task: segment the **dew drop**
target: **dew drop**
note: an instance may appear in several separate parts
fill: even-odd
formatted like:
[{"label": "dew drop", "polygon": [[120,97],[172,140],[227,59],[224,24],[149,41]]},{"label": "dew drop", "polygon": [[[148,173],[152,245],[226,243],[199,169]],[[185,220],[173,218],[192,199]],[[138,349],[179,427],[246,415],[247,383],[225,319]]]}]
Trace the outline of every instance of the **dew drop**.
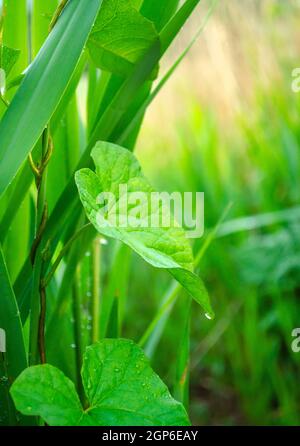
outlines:
[{"label": "dew drop", "polygon": [[8,382],[9,381],[7,376],[4,376],[0,377],[0,384],[2,385],[6,385]]},{"label": "dew drop", "polygon": [[205,313],[205,317],[209,320],[212,320],[212,316],[208,313]]}]

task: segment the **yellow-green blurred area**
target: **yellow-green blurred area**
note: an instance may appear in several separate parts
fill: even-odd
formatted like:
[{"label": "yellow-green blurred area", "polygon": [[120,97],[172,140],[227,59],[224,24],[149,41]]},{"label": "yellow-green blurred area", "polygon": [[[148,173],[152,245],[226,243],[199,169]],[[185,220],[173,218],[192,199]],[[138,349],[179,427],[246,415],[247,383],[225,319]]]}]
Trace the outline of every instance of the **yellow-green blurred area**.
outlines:
[{"label": "yellow-green blurred area", "polygon": [[[292,70],[300,65],[300,2],[295,0],[221,0],[196,45],[149,109],[139,138],[137,154],[148,176],[158,190],[177,191],[203,191],[205,195],[205,236],[193,244],[196,253],[202,246],[230,202],[234,203],[201,261],[199,271],[209,290],[216,314],[215,320],[209,321],[202,314],[200,309],[193,303],[191,327],[191,374],[190,405],[192,420],[196,424],[300,424],[299,354],[292,351],[292,330],[300,325],[300,95],[292,92]],[[161,297],[167,286],[165,273],[158,273],[135,258],[130,293],[137,298],[130,298],[127,313],[127,334],[133,337],[145,327],[161,302]],[[168,383],[172,383],[177,370],[170,368],[178,354],[182,337],[182,317],[188,300],[183,293],[172,309],[169,317],[165,316],[155,330],[156,334],[146,346],[146,351],[153,356],[157,367]],[[174,49],[174,56],[184,49],[203,20],[210,2],[203,3]],[[171,56],[161,71],[167,70],[173,60]],[[134,316],[134,324],[129,323]]]}]

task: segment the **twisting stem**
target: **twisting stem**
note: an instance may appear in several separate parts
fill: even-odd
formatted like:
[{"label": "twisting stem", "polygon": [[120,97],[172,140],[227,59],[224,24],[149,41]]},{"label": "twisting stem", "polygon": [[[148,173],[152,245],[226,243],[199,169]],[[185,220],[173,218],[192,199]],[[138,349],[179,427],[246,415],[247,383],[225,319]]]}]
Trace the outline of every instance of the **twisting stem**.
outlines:
[{"label": "twisting stem", "polygon": [[[43,237],[48,215],[48,207],[46,199],[47,166],[51,157],[53,150],[53,145],[50,133],[49,124],[45,129],[42,136],[42,153],[41,162],[37,165],[30,154],[29,158],[29,162],[35,177],[37,191],[36,212],[36,233],[31,250],[31,260],[33,267],[33,275],[34,279],[32,297],[30,336],[30,363],[33,364],[37,363],[38,349],[40,358],[42,364],[46,363],[45,338],[46,298],[46,289],[43,282],[45,258],[47,254],[47,244],[43,242]],[[36,300],[39,295],[39,301]]]},{"label": "twisting stem", "polygon": [[[48,215],[48,205],[46,199],[46,189],[47,173],[46,169],[50,159],[53,149],[52,140],[50,136],[49,124],[43,134],[43,140],[42,159],[40,167],[40,176],[38,177],[37,186],[38,193],[37,200],[37,219],[38,229],[36,239],[37,246],[41,243]],[[39,283],[40,306],[40,310],[38,332],[38,342],[41,364],[46,363],[45,340],[45,329],[46,307],[46,291],[42,282],[44,258],[45,253],[43,251],[41,254],[41,263],[42,261]]]},{"label": "twisting stem", "polygon": [[34,174],[36,179],[40,176],[40,172],[39,169],[34,162],[33,157],[32,159],[32,155],[33,154],[29,153],[28,158],[29,163],[32,170]]}]

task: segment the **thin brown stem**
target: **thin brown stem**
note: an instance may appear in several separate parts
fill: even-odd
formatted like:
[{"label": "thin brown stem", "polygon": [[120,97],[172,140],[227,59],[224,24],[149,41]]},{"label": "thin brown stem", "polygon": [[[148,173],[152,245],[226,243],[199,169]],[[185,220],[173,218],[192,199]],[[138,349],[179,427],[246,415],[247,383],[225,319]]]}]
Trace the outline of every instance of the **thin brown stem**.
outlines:
[{"label": "thin brown stem", "polygon": [[50,134],[49,124],[45,129],[42,136],[42,155],[40,163],[36,165],[31,155],[29,157],[29,161],[35,178],[37,191],[36,210],[36,233],[31,250],[31,260],[33,267],[33,273],[35,278],[34,282],[32,298],[31,324],[30,327],[30,353],[33,365],[38,362],[38,353],[39,351],[40,361],[43,365],[46,361],[45,336],[46,304],[46,288],[43,281],[44,273],[45,257],[47,254],[47,240],[44,240],[44,233],[48,217],[48,206],[46,198],[47,166],[53,151],[53,146]]},{"label": "thin brown stem", "polygon": [[35,238],[32,245],[31,250],[30,256],[32,265],[34,265],[35,260],[36,256],[37,250],[41,242],[44,231],[44,230],[46,226],[48,215],[48,207],[47,203],[45,203],[44,208],[42,219]]}]

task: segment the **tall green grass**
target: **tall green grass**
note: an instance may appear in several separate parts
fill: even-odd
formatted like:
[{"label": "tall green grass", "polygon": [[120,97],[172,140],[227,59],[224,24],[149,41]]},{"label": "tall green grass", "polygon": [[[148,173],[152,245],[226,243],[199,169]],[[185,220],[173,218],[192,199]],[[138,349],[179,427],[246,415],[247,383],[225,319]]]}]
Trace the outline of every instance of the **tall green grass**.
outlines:
[{"label": "tall green grass", "polygon": [[[191,330],[191,406],[193,421],[202,424],[296,424],[300,423],[300,394],[297,386],[300,356],[291,349],[293,327],[299,326],[299,309],[300,209],[299,205],[300,177],[300,135],[299,131],[300,97],[290,92],[288,79],[269,89],[259,89],[250,109],[246,107],[235,117],[231,131],[225,129],[212,110],[201,106],[193,97],[182,99],[185,106],[185,117],[173,118],[173,133],[158,132],[139,153],[148,165],[148,175],[162,187],[168,187],[173,190],[205,191],[206,239],[228,204],[233,203],[224,220],[219,226],[200,264],[201,272],[206,279],[218,317],[212,324],[200,315],[194,306]],[[185,303],[183,295],[164,315],[163,330],[151,352],[155,361],[171,382],[175,383],[176,369],[165,366],[165,356],[168,351],[168,364],[176,356],[180,333],[181,317]],[[133,294],[140,289],[150,273],[139,265],[137,276],[143,274],[139,289],[132,279]],[[162,283],[150,274],[159,308]],[[155,314],[156,309],[149,297],[145,295],[149,311]],[[142,327],[146,318],[139,306],[131,310],[140,313]],[[150,119],[144,133],[149,135],[154,131]],[[165,149],[163,160],[158,154]]]}]

